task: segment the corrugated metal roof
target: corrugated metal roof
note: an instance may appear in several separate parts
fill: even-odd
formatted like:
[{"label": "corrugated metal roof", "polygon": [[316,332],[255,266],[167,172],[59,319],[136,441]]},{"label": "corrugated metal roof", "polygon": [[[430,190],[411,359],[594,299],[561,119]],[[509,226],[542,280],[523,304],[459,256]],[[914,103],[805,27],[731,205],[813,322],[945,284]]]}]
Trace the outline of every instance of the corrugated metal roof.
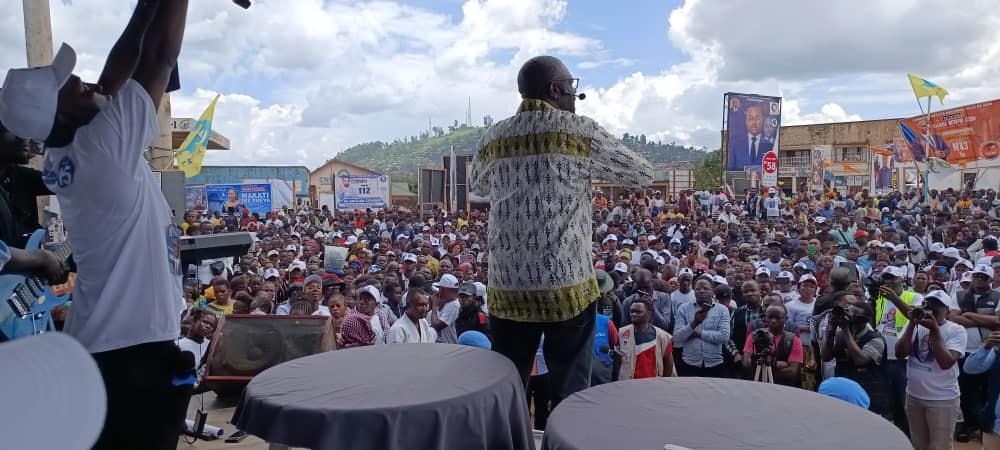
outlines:
[{"label": "corrugated metal roof", "polygon": [[418,195],[410,191],[409,186],[407,182],[391,182],[391,196],[411,196],[415,197]]}]

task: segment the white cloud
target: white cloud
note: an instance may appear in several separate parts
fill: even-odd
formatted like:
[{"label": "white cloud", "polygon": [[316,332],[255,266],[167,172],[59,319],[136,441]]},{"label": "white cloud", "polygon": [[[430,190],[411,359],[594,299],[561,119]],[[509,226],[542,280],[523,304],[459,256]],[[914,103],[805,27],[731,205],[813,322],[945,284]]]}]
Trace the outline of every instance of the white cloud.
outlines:
[{"label": "white cloud", "polygon": [[[232,152],[210,152],[209,163],[305,164],[314,167],[350,145],[372,140],[387,140],[420,134],[429,120],[444,126],[463,116],[471,95],[474,124],[486,113],[498,119],[511,115],[517,103],[515,72],[524,59],[545,53],[569,58],[576,69],[620,74],[616,82],[583,87],[589,98],[578,104],[579,112],[593,117],[615,133],[645,134],[651,139],[715,148],[719,147],[723,92],[784,93],[783,123],[816,123],[904,115],[916,109],[905,81],[905,71],[917,72],[952,90],[949,104],[999,97],[1000,16],[990,1],[975,0],[956,7],[941,0],[891,0],[874,4],[853,0],[825,3],[772,0],[765,7],[736,0],[688,0],[669,14],[665,35],[684,57],[656,71],[634,71],[635,63],[582,31],[566,30],[564,20],[571,5],[567,0],[465,0],[457,17],[389,1],[357,2],[346,0],[259,0],[246,12],[225,1],[192,1],[180,69],[185,90],[173,96],[174,116],[197,117],[216,91],[222,93],[214,127],[232,140]],[[106,54],[130,15],[133,0],[78,0],[52,3],[54,38],[71,42],[80,54],[77,72],[90,81],[97,78]],[[0,68],[24,65],[22,18],[18,12],[0,17]],[[935,10],[933,26],[928,26],[926,10]]]}]

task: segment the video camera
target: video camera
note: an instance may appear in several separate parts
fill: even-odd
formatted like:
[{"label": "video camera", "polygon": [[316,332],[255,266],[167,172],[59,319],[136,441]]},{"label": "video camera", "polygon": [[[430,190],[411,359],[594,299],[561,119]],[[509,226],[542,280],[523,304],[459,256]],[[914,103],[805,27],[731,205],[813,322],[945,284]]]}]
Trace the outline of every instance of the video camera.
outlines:
[{"label": "video camera", "polygon": [[933,315],[931,311],[923,307],[917,306],[911,309],[910,319],[914,321],[919,321],[924,319]]},{"label": "video camera", "polygon": [[869,295],[869,298],[873,300],[877,298],[880,294],[879,292],[884,283],[880,275],[871,275],[863,280],[863,284],[865,287]]},{"label": "video camera", "polygon": [[771,357],[772,350],[774,343],[774,336],[769,330],[762,328],[754,330],[751,334],[751,339],[754,349],[753,359],[755,364],[760,365],[769,365]]}]

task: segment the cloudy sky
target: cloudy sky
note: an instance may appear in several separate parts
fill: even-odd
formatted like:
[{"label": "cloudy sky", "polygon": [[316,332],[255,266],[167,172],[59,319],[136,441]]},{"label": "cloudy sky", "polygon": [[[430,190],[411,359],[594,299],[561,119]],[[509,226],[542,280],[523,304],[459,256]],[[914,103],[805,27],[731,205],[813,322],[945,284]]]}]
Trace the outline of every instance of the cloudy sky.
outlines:
[{"label": "cloudy sky", "polygon": [[[784,96],[783,124],[794,124],[910,116],[919,112],[904,74],[917,73],[951,90],[946,105],[958,105],[1000,97],[1000,11],[991,0],[952,2],[940,0],[845,0],[830,2],[791,0],[627,0],[424,0],[365,2],[326,0],[256,0],[246,12],[225,0],[192,0],[181,65],[183,90],[173,96],[174,117],[196,117],[216,93],[222,94],[214,128],[232,139],[232,152],[210,152],[207,164],[304,164],[312,168],[356,143],[415,135],[427,128],[428,118],[437,126],[464,120],[466,105],[471,96],[474,124],[486,113],[498,119],[509,116],[517,107],[516,70],[525,59],[542,53],[564,58],[589,97],[577,107],[580,113],[594,117],[615,133],[629,132],[696,146],[718,148],[723,93],[732,91]],[[108,51],[130,16],[134,0],[51,0],[54,41],[71,43],[79,53],[77,72],[87,81],[95,81]],[[0,16],[0,69],[25,65],[23,26],[20,6],[13,6],[14,15]]]}]

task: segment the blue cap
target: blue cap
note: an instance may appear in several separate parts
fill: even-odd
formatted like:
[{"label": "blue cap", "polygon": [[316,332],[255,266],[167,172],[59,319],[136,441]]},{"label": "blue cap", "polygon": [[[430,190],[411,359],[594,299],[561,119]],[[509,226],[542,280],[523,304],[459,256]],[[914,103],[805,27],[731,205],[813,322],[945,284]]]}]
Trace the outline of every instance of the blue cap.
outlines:
[{"label": "blue cap", "polygon": [[868,409],[870,404],[870,398],[866,391],[856,382],[850,379],[841,377],[832,377],[822,382],[819,387],[818,392],[821,394],[840,399],[866,409]]},{"label": "blue cap", "polygon": [[492,347],[489,338],[484,334],[478,331],[474,331],[470,330],[462,333],[458,339],[458,344],[471,346],[491,350]]}]

